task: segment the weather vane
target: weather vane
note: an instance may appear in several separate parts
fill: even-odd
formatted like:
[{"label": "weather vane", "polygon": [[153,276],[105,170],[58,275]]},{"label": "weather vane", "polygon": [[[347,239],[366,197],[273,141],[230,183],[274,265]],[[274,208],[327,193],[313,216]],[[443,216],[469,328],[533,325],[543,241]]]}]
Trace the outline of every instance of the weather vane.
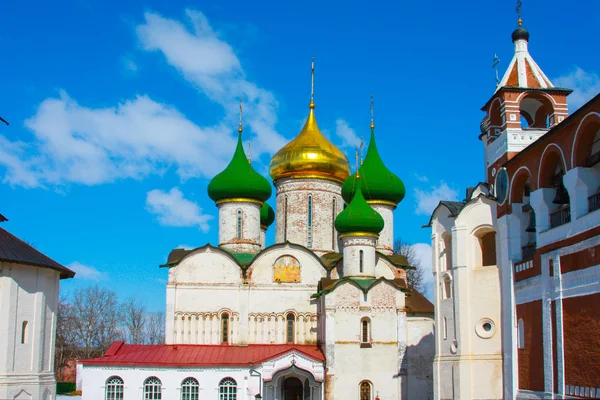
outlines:
[{"label": "weather vane", "polygon": [[494,56],[492,69],[493,68],[495,68],[496,78],[496,85],[498,86],[500,83],[498,67],[500,60],[496,53]]},{"label": "weather vane", "polygon": [[372,93],[370,96],[370,105],[371,123],[370,128],[373,129],[375,128],[374,123],[374,98]]},{"label": "weather vane", "polygon": [[521,13],[522,2],[521,0],[517,0],[517,7],[516,9],[518,17],[518,24],[520,25],[522,24]]},{"label": "weather vane", "polygon": [[312,57],[311,74],[311,95],[310,106],[313,107],[314,107],[314,75],[315,69],[314,56]]},{"label": "weather vane", "polygon": [[240,101],[239,108],[240,112],[239,119],[239,123],[238,132],[241,133],[242,133],[243,130],[242,125],[242,116],[243,112],[242,105],[242,99],[240,96]]}]

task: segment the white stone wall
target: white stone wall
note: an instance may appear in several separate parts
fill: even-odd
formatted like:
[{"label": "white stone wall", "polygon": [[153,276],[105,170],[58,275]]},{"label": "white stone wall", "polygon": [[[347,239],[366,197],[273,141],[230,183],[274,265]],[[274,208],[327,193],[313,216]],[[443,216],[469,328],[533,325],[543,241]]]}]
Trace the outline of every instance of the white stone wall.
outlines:
[{"label": "white stone wall", "polygon": [[[0,263],[0,322],[0,392],[0,399],[22,399],[54,399],[56,390],[54,375],[54,338],[56,326],[56,314],[58,298],[59,272],[49,269],[9,263]],[[23,338],[23,321],[27,321]]]},{"label": "white stone wall", "polygon": [[[231,251],[235,252],[258,253],[261,247],[260,210],[261,204],[250,202],[227,202],[218,204],[219,212],[219,245]],[[242,217],[241,230],[241,238],[238,238],[238,214],[241,210]]]},{"label": "white stone wall", "polygon": [[[226,311],[230,318],[229,342],[233,344],[260,343],[285,343],[285,317],[291,312],[295,317],[295,342],[300,344],[317,343],[317,332],[316,303],[309,297],[317,291],[317,282],[326,275],[326,271],[315,255],[294,245],[272,247],[263,253],[249,266],[244,279],[241,269],[230,256],[214,249],[201,249],[185,258],[180,264],[170,269],[167,287],[167,320],[166,343],[220,344],[222,336],[221,327],[221,317]],[[274,282],[273,265],[278,258],[287,255],[295,257],[300,264],[300,282],[290,283]]]},{"label": "white stone wall", "polygon": [[[321,179],[302,179],[287,178],[276,181],[276,243],[281,243],[287,240],[293,243],[297,243],[310,248],[318,254],[334,251],[338,251],[338,235],[334,226],[335,218],[343,209],[343,200],[341,196],[341,184],[333,181]],[[308,196],[312,196],[312,245],[309,241],[308,212]],[[286,198],[287,200],[287,212],[286,209]]]},{"label": "white stone wall", "polygon": [[[323,297],[321,301],[325,312],[325,350],[327,361],[327,375],[329,391],[327,399],[359,399],[359,386],[362,381],[369,381],[372,385],[374,395],[378,393],[381,400],[399,399],[401,381],[395,377],[399,372],[401,361],[399,354],[400,348],[406,346],[406,324],[401,324],[405,319],[404,310],[404,294],[388,282],[381,282],[370,289],[366,296],[354,283],[346,282],[341,284],[333,291]],[[370,347],[361,346],[361,321],[364,317],[370,319]]]},{"label": "white stone wall", "polygon": [[406,335],[407,339],[406,348],[406,384],[406,389],[402,394],[402,399],[433,399],[433,362],[435,354],[434,325],[434,321],[431,315],[412,314],[407,316]]},{"label": "white stone wall", "polygon": [[384,220],[384,229],[380,232],[378,241],[377,242],[377,251],[387,255],[393,254],[394,234],[394,217],[393,212],[396,207],[388,204],[384,204],[369,202],[372,208],[376,210],[381,215]]},{"label": "white stone wall", "polygon": [[[445,207],[438,208],[432,221],[432,242],[434,277],[435,320],[438,327],[436,339],[436,356],[434,364],[434,398],[477,398],[498,399],[503,397],[502,370],[502,333],[500,315],[500,279],[497,265],[481,266],[481,251],[478,236],[482,232],[492,230],[495,216],[495,204],[489,199],[481,197],[464,206],[457,218],[452,218]],[[445,298],[444,279],[449,279],[451,283],[451,298]],[[451,259],[452,266],[450,270],[446,270],[446,259]],[[492,328],[489,332],[482,329],[485,323],[491,324]],[[451,241],[444,240],[447,234],[451,234]],[[498,261],[499,247],[495,253]],[[490,382],[482,386],[479,382]],[[445,248],[451,243],[452,249]]]},{"label": "white stone wall", "polygon": [[[357,236],[342,236],[343,250],[343,276],[356,276],[375,277],[376,256],[375,247],[377,237]],[[361,251],[362,253],[362,272],[361,269]]]}]

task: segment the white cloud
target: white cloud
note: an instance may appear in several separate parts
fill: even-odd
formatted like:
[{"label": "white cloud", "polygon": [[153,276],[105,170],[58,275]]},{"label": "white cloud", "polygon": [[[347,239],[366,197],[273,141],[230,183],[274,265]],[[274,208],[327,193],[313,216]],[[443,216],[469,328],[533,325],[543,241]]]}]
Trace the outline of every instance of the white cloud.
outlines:
[{"label": "white cloud", "polygon": [[419,262],[420,267],[423,271],[423,280],[425,288],[423,295],[433,302],[433,283],[432,260],[432,249],[430,244],[424,243],[417,243],[412,245],[416,258]]},{"label": "white cloud", "polygon": [[360,146],[362,139],[356,135],[355,131],[348,124],[345,120],[341,119],[337,119],[336,122],[336,132],[335,130],[337,136],[342,139],[342,145],[345,147],[349,147],[353,149]]},{"label": "white cloud", "polygon": [[428,177],[423,175],[418,175],[420,174],[416,173],[414,175],[416,179],[422,182],[427,182],[429,181]]},{"label": "white cloud", "polygon": [[146,51],[158,51],[162,53],[169,64],[181,72],[185,79],[197,86],[208,98],[224,107],[226,115],[231,121],[237,113],[236,102],[241,95],[244,99],[245,125],[249,126],[257,135],[255,148],[259,153],[274,152],[283,146],[286,140],[273,129],[277,121],[276,111],[278,104],[273,94],[246,79],[241,63],[230,44],[220,39],[204,14],[195,10],[187,9],[186,14],[192,28],[191,32],[182,22],[164,17],[157,13],[149,12],[145,13],[145,22],[137,27],[137,36]]},{"label": "white cloud", "polygon": [[429,191],[425,190],[415,189],[415,194],[417,206],[414,214],[421,215],[425,215],[430,216],[435,208],[441,200],[454,201],[458,201],[458,192],[448,186],[445,182],[441,182],[439,186],[432,186]]},{"label": "white cloud", "polygon": [[580,107],[600,92],[600,76],[593,72],[587,72],[576,65],[570,72],[553,80],[554,86],[573,89],[573,93],[568,96],[568,102],[570,111],[574,111]]},{"label": "white cloud", "polygon": [[225,116],[221,123],[210,126],[198,126],[189,120],[173,106],[157,102],[146,95],[139,95],[111,107],[91,108],[80,104],[63,91],[56,97],[43,100],[35,114],[24,123],[35,137],[29,142],[11,141],[0,135],[0,163],[5,169],[4,181],[10,184],[31,187],[59,186],[71,183],[90,185],[102,184],[125,178],[141,179],[151,174],[161,174],[169,168],[174,167],[182,180],[192,177],[210,177],[220,171],[231,157],[235,144],[235,126],[233,122],[237,109],[237,99],[241,94],[246,100],[246,123],[257,136],[252,146],[255,160],[266,152],[271,152],[283,146],[286,142],[274,129],[277,103],[272,94],[245,79],[241,65],[231,46],[218,38],[202,13],[187,11],[194,29],[191,33],[178,21],[166,19],[155,13],[147,13],[145,23],[137,27],[137,34],[145,49],[161,51],[169,62],[210,99],[224,107]]},{"label": "white cloud", "polygon": [[207,232],[210,228],[208,222],[214,217],[202,213],[202,209],[195,203],[183,197],[183,193],[176,187],[167,192],[156,189],[148,192],[146,200],[146,208],[149,213],[157,215],[157,219],[160,224],[164,226],[185,227],[198,226],[203,232]]},{"label": "white cloud", "polygon": [[138,70],[138,66],[131,56],[127,56],[123,57],[122,62],[123,67],[126,72],[135,74]]},{"label": "white cloud", "polygon": [[90,280],[97,281],[104,278],[104,274],[99,271],[94,267],[85,265],[78,262],[74,262],[66,266],[70,269],[76,273],[76,278],[85,279]]}]

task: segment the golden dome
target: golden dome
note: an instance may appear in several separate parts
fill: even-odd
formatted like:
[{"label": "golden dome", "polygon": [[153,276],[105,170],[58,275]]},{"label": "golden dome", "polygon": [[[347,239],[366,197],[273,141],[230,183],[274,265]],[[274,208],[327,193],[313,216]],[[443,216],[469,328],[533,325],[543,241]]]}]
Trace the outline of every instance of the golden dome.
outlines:
[{"label": "golden dome", "polygon": [[318,127],[314,113],[314,103],[311,99],[309,116],[299,135],[276,153],[270,162],[270,175],[274,181],[278,179],[287,177],[296,178],[306,178],[310,177],[328,179],[342,183],[350,176],[350,167],[349,162],[343,152],[324,137]]}]

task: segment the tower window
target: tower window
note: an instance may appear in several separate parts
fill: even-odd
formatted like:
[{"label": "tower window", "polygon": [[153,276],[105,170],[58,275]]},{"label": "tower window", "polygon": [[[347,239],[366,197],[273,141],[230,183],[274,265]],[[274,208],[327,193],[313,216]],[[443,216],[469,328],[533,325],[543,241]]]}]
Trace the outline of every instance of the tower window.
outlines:
[{"label": "tower window", "polygon": [[286,342],[289,343],[294,343],[295,329],[295,318],[293,314],[289,313],[286,318]]},{"label": "tower window", "polygon": [[443,319],[443,339],[446,340],[447,338],[447,319],[445,316]]},{"label": "tower window", "polygon": [[21,340],[21,344],[27,344],[28,340],[28,321],[23,321],[22,324]]},{"label": "tower window", "polygon": [[227,313],[223,313],[221,318],[222,338],[222,343],[228,343],[228,339],[229,339],[228,335],[229,331],[229,314]]},{"label": "tower window", "polygon": [[450,278],[449,277],[445,277],[443,283],[443,288],[444,294],[443,298],[448,299],[452,297],[451,282]]},{"label": "tower window", "polygon": [[242,239],[242,211],[243,210],[239,209],[237,211],[237,239]]},{"label": "tower window", "polygon": [[312,196],[310,195],[308,196],[307,211],[307,224],[308,230],[307,228],[308,233],[307,242],[307,247],[311,248],[313,243],[312,220]]},{"label": "tower window", "polygon": [[372,393],[371,386],[370,382],[366,381],[364,381],[360,383],[360,400],[372,400]]},{"label": "tower window", "polygon": [[337,206],[336,199],[334,196],[332,206],[332,249],[336,248],[335,247],[336,232],[335,227],[336,210]]},{"label": "tower window", "polygon": [[286,195],[284,198],[284,223],[283,225],[284,241],[287,241],[287,231],[288,211],[288,198]]},{"label": "tower window", "polygon": [[369,318],[363,318],[361,321],[361,343],[370,343],[370,322]]},{"label": "tower window", "polygon": [[359,263],[360,273],[363,273],[364,271],[364,254],[363,250],[360,250],[359,253]]},{"label": "tower window", "polygon": [[524,325],[524,321],[521,317],[518,321],[518,340],[517,344],[519,349],[521,349],[525,348],[525,338]]}]

